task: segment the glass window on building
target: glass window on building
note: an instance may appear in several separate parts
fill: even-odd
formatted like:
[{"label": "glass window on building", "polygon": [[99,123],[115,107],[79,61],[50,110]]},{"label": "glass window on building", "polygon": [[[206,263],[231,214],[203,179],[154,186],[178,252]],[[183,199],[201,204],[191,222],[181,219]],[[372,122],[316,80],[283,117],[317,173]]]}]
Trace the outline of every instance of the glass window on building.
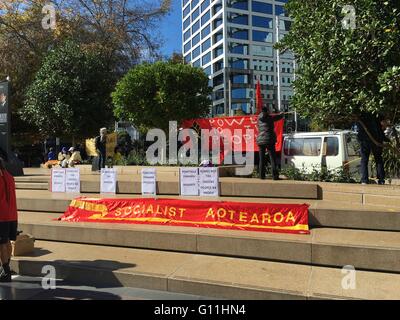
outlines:
[{"label": "glass window on building", "polygon": [[193,62],[193,67],[201,67],[201,61],[200,60],[202,59],[199,59]]},{"label": "glass window on building", "polygon": [[207,11],[201,18],[201,24],[204,25],[210,20],[210,11]]},{"label": "glass window on building", "polygon": [[191,54],[190,53],[184,57],[184,60],[186,63],[190,63],[191,59]]},{"label": "glass window on building", "polygon": [[184,30],[189,27],[189,26],[191,22],[190,17],[189,17],[185,20],[184,20],[183,24],[183,28]]},{"label": "glass window on building", "polygon": [[193,25],[191,29],[192,29],[192,34],[193,34],[199,30],[200,26],[200,21],[198,21],[194,24]]},{"label": "glass window on building", "polygon": [[213,16],[217,14],[222,8],[223,7],[221,2],[218,2],[220,3],[215,4],[212,9],[213,15]]},{"label": "glass window on building", "polygon": [[249,82],[249,76],[246,74],[233,74],[231,78],[232,84],[248,84]]},{"label": "glass window on building", "polygon": [[232,99],[245,99],[249,98],[249,89],[245,88],[233,88],[231,91]]},{"label": "glass window on building", "polygon": [[252,25],[253,27],[257,27],[264,28],[273,29],[273,22],[272,18],[263,17],[259,16],[252,16]]},{"label": "glass window on building", "polygon": [[210,24],[208,25],[202,29],[201,33],[202,39],[206,38],[210,33],[211,32],[210,25]]},{"label": "glass window on building", "polygon": [[223,54],[223,46],[221,45],[214,49],[213,53],[214,55],[214,59],[218,57]]},{"label": "glass window on building", "polygon": [[192,57],[193,59],[197,58],[200,54],[201,50],[200,51],[200,46],[196,47],[192,52]]},{"label": "glass window on building", "polygon": [[229,8],[233,8],[243,10],[248,10],[248,0],[228,0],[228,6]]},{"label": "glass window on building", "polygon": [[290,31],[291,23],[291,21],[280,19],[279,22],[279,29],[285,31]]},{"label": "glass window on building", "polygon": [[195,22],[195,19],[199,16],[200,12],[200,9],[198,8],[194,11],[193,12],[191,16],[193,22],[194,20]]},{"label": "glass window on building", "polygon": [[222,59],[218,61],[213,64],[213,68],[215,73],[223,69],[224,67],[223,59]]},{"label": "glass window on building", "polygon": [[188,6],[184,9],[183,14],[183,18],[184,18],[189,14],[191,9],[190,10],[190,6]]},{"label": "glass window on building", "polygon": [[229,28],[229,36],[234,39],[237,39],[248,40],[248,31],[247,29]]},{"label": "glass window on building", "polygon": [[248,55],[249,53],[248,46],[247,44],[243,44],[239,43],[231,42],[229,46],[229,52],[235,54],[239,54]]},{"label": "glass window on building", "polygon": [[225,107],[223,103],[221,104],[220,104],[213,106],[213,111],[215,112],[212,112],[216,115],[220,115],[225,113],[224,108],[225,110]]},{"label": "glass window on building", "polygon": [[235,13],[229,13],[228,18],[229,22],[234,24],[247,25],[248,25],[248,15]]},{"label": "glass window on building", "polygon": [[193,47],[199,43],[200,39],[200,33],[196,34],[192,39],[192,47]]},{"label": "glass window on building", "polygon": [[188,40],[190,38],[191,34],[191,30],[190,29],[184,33],[184,41]]},{"label": "glass window on building", "polygon": [[191,6],[192,10],[196,7],[199,2],[199,0],[192,0]]},{"label": "glass window on building", "polygon": [[261,42],[265,42],[272,43],[273,39],[273,34],[270,32],[265,32],[261,31],[253,30],[252,34],[253,38],[253,41]]},{"label": "glass window on building", "polygon": [[183,7],[185,7],[190,1],[191,0],[183,0]]},{"label": "glass window on building", "polygon": [[224,78],[223,74],[221,74],[213,78],[213,86],[215,87],[223,84],[224,82]]},{"label": "glass window on building", "polygon": [[209,37],[207,40],[202,43],[202,52],[204,52],[211,47],[211,40]]},{"label": "glass window on building", "polygon": [[234,58],[230,58],[229,61],[229,67],[235,69],[248,69],[249,65],[249,60],[247,59]]},{"label": "glass window on building", "polygon": [[257,12],[265,14],[273,14],[273,11],[272,4],[267,3],[263,2],[256,1],[252,1],[252,10],[253,12]]},{"label": "glass window on building", "polygon": [[273,50],[272,46],[267,46],[253,45],[252,47],[251,45],[252,51],[252,55],[257,56],[263,56],[272,57],[273,55]]},{"label": "glass window on building", "polygon": [[285,9],[284,10],[284,6],[279,5],[275,5],[275,14],[279,16],[283,16],[288,17],[288,15]]},{"label": "glass window on building", "polygon": [[202,57],[202,64],[203,66],[207,64],[211,61],[211,52],[208,53]]},{"label": "glass window on building", "polygon": [[201,11],[204,12],[210,4],[210,0],[204,0],[201,4]]},{"label": "glass window on building", "polygon": [[223,19],[221,14],[218,18],[214,19],[213,24],[213,30],[217,29],[219,26],[223,24]]},{"label": "glass window on building", "polygon": [[223,33],[221,30],[219,33],[218,31],[215,35],[214,33],[213,40],[213,44],[215,44],[221,40],[223,39]]},{"label": "glass window on building", "polygon": [[188,41],[184,46],[184,53],[188,52],[191,48],[191,41]]},{"label": "glass window on building", "polygon": [[208,66],[208,67],[204,69],[204,71],[209,77],[211,75],[212,71],[211,66]]}]

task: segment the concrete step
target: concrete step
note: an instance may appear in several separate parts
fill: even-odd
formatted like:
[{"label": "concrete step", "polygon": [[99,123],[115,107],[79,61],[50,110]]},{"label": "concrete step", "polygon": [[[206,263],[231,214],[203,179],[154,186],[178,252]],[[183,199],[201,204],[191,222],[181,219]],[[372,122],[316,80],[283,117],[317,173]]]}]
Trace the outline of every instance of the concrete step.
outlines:
[{"label": "concrete step", "polygon": [[[399,207],[378,206],[355,204],[346,204],[335,201],[315,200],[309,200],[305,201],[293,199],[277,198],[253,198],[231,197],[221,197],[215,198],[203,197],[200,199],[214,201],[219,200],[249,202],[270,203],[306,203],[310,204],[310,213],[309,220],[310,226],[319,227],[347,228],[354,229],[400,231],[400,212]],[[48,191],[40,190],[17,190],[18,205],[18,209],[22,211],[57,212],[64,213],[71,200],[78,196],[83,196],[99,198],[102,196],[98,194],[83,193],[81,194],[52,193]],[[121,198],[137,198],[141,195],[131,195],[117,194],[115,195],[103,195],[104,197]],[[174,198],[199,200],[199,197],[164,196],[161,198]]]},{"label": "concrete step", "polygon": [[133,287],[229,299],[400,299],[400,274],[359,271],[355,273],[355,288],[347,290],[341,286],[345,276],[340,268],[330,268],[216,256],[148,250],[42,241],[36,241],[36,250],[32,256],[13,258],[11,266],[18,274],[33,276],[42,276],[42,267],[51,265],[55,268],[57,278],[86,285],[121,287]]},{"label": "concrete step", "polygon": [[300,235],[242,231],[165,226],[130,224],[90,223],[76,223],[56,221],[60,214],[55,214],[31,212],[20,212],[19,219],[19,229],[31,234],[37,239],[54,241],[117,246],[126,247],[175,251],[250,258],[275,261],[291,262],[314,265],[342,267],[346,265],[353,265],[356,269],[374,270],[400,273],[400,232],[390,232],[320,228],[312,229],[310,235]]},{"label": "concrete step", "polygon": [[33,182],[35,183],[27,182],[16,182],[16,189],[20,189],[39,190],[48,190],[48,183],[46,182],[43,183],[39,182]]}]

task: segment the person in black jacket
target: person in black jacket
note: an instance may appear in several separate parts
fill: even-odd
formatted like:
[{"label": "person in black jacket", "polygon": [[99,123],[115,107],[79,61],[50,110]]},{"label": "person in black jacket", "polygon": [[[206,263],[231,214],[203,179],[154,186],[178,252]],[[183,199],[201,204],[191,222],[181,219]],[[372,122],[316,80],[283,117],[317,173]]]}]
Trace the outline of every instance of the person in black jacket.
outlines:
[{"label": "person in black jacket", "polygon": [[256,142],[259,148],[259,174],[261,179],[265,179],[266,170],[265,155],[267,149],[270,157],[273,177],[274,180],[279,180],[279,172],[278,172],[275,146],[277,139],[274,129],[274,122],[283,119],[283,113],[275,116],[271,116],[268,111],[268,109],[264,107],[258,117],[258,127],[259,131]]},{"label": "person in black jacket", "polygon": [[100,136],[95,137],[95,142],[96,152],[98,153],[99,161],[98,166],[98,170],[100,170],[105,167],[106,161],[106,147],[107,133],[107,129],[105,128],[101,128],[100,131]]},{"label": "person in black jacket", "polygon": [[[382,116],[377,116],[367,113],[362,113],[360,116],[360,120],[357,124],[358,128],[358,139],[360,143],[361,159],[361,184],[368,184],[369,182],[368,163],[371,152],[373,153],[376,165],[378,184],[385,184],[385,176],[384,165],[382,156],[383,150],[382,146],[384,141],[390,141],[385,136],[382,124],[383,119]],[[377,145],[370,137],[370,135],[379,144]],[[370,134],[369,136],[365,129],[366,128]]]}]

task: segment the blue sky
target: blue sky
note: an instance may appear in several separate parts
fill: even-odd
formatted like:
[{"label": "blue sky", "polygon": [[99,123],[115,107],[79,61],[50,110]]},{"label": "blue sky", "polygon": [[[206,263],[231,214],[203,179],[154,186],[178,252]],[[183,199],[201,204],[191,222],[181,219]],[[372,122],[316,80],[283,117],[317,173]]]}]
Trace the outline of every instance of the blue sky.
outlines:
[{"label": "blue sky", "polygon": [[175,51],[181,53],[181,22],[181,0],[172,0],[172,8],[171,13],[162,20],[160,30],[162,35],[164,39],[164,44],[162,48],[162,54],[169,56]]}]

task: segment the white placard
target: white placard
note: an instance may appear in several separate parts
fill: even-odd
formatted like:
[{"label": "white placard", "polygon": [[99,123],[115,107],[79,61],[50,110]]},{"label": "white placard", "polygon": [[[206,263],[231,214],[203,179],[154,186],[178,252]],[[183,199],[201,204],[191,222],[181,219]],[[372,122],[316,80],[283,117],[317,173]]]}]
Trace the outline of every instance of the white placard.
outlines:
[{"label": "white placard", "polygon": [[51,172],[51,192],[62,193],[66,191],[65,177],[66,175],[65,169],[52,169]]},{"label": "white placard", "polygon": [[116,169],[110,168],[102,168],[101,171],[101,181],[100,192],[103,193],[116,193],[117,174]]},{"label": "white placard", "polygon": [[142,195],[156,195],[156,169],[154,168],[145,168],[147,169],[142,169]]},{"label": "white placard", "polygon": [[66,192],[69,193],[80,193],[80,172],[79,168],[69,168],[67,169],[66,170]]},{"label": "white placard", "polygon": [[217,167],[200,167],[199,170],[199,182],[200,196],[219,196],[219,172]]},{"label": "white placard", "polygon": [[199,194],[199,181],[198,168],[180,168],[180,194],[183,196],[198,196]]}]

